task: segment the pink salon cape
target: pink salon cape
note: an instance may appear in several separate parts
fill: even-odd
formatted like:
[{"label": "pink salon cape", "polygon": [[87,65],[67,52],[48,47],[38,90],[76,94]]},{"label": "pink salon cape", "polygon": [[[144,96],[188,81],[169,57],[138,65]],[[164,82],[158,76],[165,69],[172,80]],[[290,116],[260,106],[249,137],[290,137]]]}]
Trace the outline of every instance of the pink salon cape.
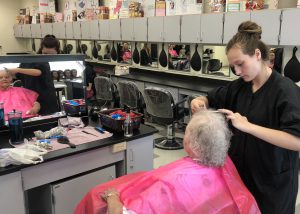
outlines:
[{"label": "pink salon cape", "polygon": [[6,121],[7,119],[7,113],[13,110],[14,109],[22,112],[22,116],[23,118],[35,116],[36,115],[27,115],[26,112],[32,108],[34,104],[34,103],[37,99],[38,95],[37,93],[31,90],[20,87],[10,87],[6,90],[0,90],[0,102],[4,102],[4,111]]},{"label": "pink salon cape", "polygon": [[244,214],[255,214],[260,213],[259,209],[254,198],[242,182],[236,169],[229,157],[227,157],[224,167],[216,168],[209,168],[198,164],[188,156],[170,164],[161,167],[155,170],[130,174],[97,186],[89,191],[77,206],[74,213],[77,214],[95,214],[106,213],[106,203],[100,198],[103,191],[109,188],[116,188],[120,193],[120,199],[126,208],[140,214],[217,214],[233,214],[237,213]]}]

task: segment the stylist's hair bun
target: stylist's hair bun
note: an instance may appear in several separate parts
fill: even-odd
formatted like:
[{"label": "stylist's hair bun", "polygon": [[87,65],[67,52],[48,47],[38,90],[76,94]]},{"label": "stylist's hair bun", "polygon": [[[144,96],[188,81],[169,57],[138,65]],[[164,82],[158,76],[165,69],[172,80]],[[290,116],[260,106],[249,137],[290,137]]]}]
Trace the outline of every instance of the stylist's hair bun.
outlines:
[{"label": "stylist's hair bun", "polygon": [[245,33],[253,35],[253,36],[256,35],[258,39],[261,39],[262,29],[261,27],[254,22],[248,21],[244,22],[243,22],[239,25],[238,29],[238,33]]}]

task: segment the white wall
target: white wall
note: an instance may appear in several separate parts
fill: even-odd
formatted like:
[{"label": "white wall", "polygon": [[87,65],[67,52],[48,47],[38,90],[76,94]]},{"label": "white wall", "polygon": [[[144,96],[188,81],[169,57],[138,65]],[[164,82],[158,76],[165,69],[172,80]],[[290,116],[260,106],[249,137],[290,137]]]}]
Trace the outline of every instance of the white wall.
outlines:
[{"label": "white wall", "polygon": [[22,4],[22,0],[0,0],[0,46],[3,46],[0,50],[0,54],[4,54],[8,52],[22,52],[27,50],[27,41],[22,39],[17,39],[14,37],[13,26],[15,23],[16,17],[19,13],[20,5]]}]

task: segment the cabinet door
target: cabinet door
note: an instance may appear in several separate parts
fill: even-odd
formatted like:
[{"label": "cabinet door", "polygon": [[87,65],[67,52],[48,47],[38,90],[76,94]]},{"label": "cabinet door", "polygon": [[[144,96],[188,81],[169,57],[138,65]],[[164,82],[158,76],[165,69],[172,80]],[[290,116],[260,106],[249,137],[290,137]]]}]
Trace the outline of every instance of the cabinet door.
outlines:
[{"label": "cabinet door", "polygon": [[76,206],[89,190],[97,185],[111,180],[116,177],[115,172],[115,165],[109,167],[72,179],[52,185],[52,193],[53,197],[51,198],[55,201],[52,202],[53,206],[53,213],[73,213]]},{"label": "cabinet door", "polygon": [[115,20],[110,20],[109,25],[110,23],[109,32],[110,40],[121,40],[121,34],[120,19],[113,19]]},{"label": "cabinet door", "polygon": [[22,37],[27,38],[31,38],[32,37],[31,32],[31,25],[29,24],[24,24],[22,27]]},{"label": "cabinet door", "polygon": [[41,31],[42,37],[45,37],[47,35],[52,35],[53,33],[53,28],[52,23],[43,23],[45,24],[41,24]]},{"label": "cabinet door", "polygon": [[81,28],[81,39],[83,39],[90,40],[91,38],[90,22],[91,21],[85,21],[80,23],[81,25],[80,24]]},{"label": "cabinet door", "polygon": [[99,22],[98,20],[94,20],[89,22],[91,35],[91,39],[95,40],[99,40],[100,38],[99,26]]},{"label": "cabinet door", "polygon": [[14,32],[14,36],[17,37],[22,37],[22,25],[18,24],[15,24],[13,27]]},{"label": "cabinet door", "polygon": [[270,45],[278,45],[279,40],[280,24],[281,10],[263,10],[259,11],[255,11],[251,12],[251,21],[255,22],[262,27],[262,35],[261,40],[267,44]]},{"label": "cabinet door", "polygon": [[300,45],[300,27],[299,23],[300,17],[300,9],[284,9],[282,12],[282,19],[281,30],[280,41],[280,45],[289,45],[296,46]]},{"label": "cabinet door", "polygon": [[65,24],[66,26],[65,22],[62,22],[58,23],[53,23],[53,34],[59,39],[65,39],[66,37],[66,29]]},{"label": "cabinet door", "polygon": [[180,43],[180,20],[181,16],[168,16],[164,17],[164,42]]},{"label": "cabinet door", "polygon": [[164,25],[163,20],[164,17],[150,17],[152,18],[148,18],[148,41],[151,42],[163,42],[163,29]]},{"label": "cabinet door", "polygon": [[181,42],[184,43],[199,43],[200,41],[200,29],[201,24],[200,20],[201,15],[197,14],[198,15],[185,15],[181,17]]},{"label": "cabinet door", "polygon": [[73,26],[72,22],[66,22],[66,38],[69,39],[74,39],[73,30]]},{"label": "cabinet door", "polygon": [[127,18],[129,19],[121,19],[121,32],[122,40],[125,41],[133,41],[134,33],[133,24],[133,20],[135,19],[131,18]]},{"label": "cabinet door", "polygon": [[144,18],[134,18],[133,20],[134,28],[134,33],[133,37],[134,41],[147,41],[147,35],[148,23],[147,18],[143,17]]},{"label": "cabinet door", "polygon": [[41,24],[31,24],[31,33],[33,38],[42,38],[41,33]]},{"label": "cabinet door", "polygon": [[250,13],[246,12],[227,12],[229,13],[225,13],[224,26],[224,35],[223,44],[227,44],[232,37],[237,33],[238,29],[238,27],[242,22],[250,20]]},{"label": "cabinet door", "polygon": [[153,135],[150,136],[127,142],[126,158],[127,162],[127,173],[125,174],[135,173],[133,172],[149,170],[153,169],[153,157],[154,153],[153,146]]},{"label": "cabinet door", "polygon": [[109,33],[110,29],[110,25],[109,24],[110,20],[99,20],[99,26],[100,36],[100,40],[110,40]]},{"label": "cabinet door", "polygon": [[21,173],[19,170],[18,172],[12,173],[5,175],[0,176],[0,190],[1,188],[0,195],[0,201],[1,213],[18,214],[25,214],[25,205],[24,194],[22,186]]},{"label": "cabinet door", "polygon": [[73,35],[74,39],[82,39],[81,30],[81,22],[72,22],[73,24]]},{"label": "cabinet door", "polygon": [[218,13],[214,14],[202,14],[201,17],[201,28],[200,39],[201,43],[208,44],[222,44],[223,26],[223,13]]}]

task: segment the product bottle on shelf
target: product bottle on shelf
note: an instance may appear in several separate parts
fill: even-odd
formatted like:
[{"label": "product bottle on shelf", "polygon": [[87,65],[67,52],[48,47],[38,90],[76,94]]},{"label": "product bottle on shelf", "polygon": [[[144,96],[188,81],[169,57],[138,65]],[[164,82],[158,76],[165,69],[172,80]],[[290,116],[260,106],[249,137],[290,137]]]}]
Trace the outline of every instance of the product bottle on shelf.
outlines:
[{"label": "product bottle on shelf", "polygon": [[133,134],[133,126],[132,121],[130,115],[130,108],[127,108],[126,111],[126,118],[124,122],[124,136],[127,137],[131,137]]}]

